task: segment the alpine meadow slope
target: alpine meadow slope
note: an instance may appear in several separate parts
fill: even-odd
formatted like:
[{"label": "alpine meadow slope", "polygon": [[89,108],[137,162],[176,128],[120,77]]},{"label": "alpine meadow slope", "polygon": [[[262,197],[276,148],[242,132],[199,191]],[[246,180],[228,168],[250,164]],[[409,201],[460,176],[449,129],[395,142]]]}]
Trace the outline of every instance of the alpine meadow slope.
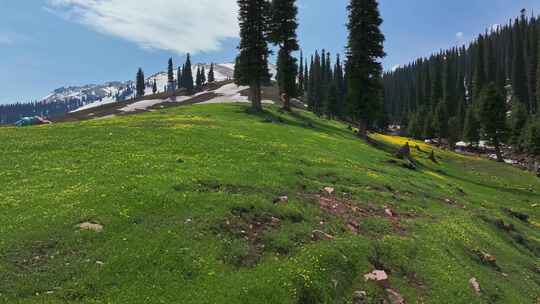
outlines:
[{"label": "alpine meadow slope", "polygon": [[[211,104],[176,107],[132,115],[25,128],[0,127],[0,185],[0,303],[299,303],[353,303],[354,292],[365,291],[365,303],[378,303],[397,292],[409,303],[536,303],[540,295],[540,178],[502,163],[450,153],[409,139],[417,165],[415,170],[393,155],[408,139],[371,133],[375,146],[363,142],[343,123],[321,119],[310,113],[297,110],[282,114],[276,106],[265,106],[265,112],[251,115],[246,104]],[[390,279],[383,285],[365,280],[364,275],[376,269],[384,270]],[[438,163],[428,160],[433,149]],[[479,283],[479,292],[474,291],[470,282]]]}]

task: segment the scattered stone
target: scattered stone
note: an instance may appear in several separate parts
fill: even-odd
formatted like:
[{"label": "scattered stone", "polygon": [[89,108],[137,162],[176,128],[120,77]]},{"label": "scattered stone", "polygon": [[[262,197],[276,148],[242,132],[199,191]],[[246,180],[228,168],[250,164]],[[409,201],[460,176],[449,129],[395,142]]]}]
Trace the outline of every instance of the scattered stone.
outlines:
[{"label": "scattered stone", "polygon": [[101,261],[96,261],[96,264],[99,266],[103,266],[105,263]]},{"label": "scattered stone", "polygon": [[102,232],[103,230],[103,226],[99,224],[90,222],[84,222],[76,226],[82,230],[88,230],[98,232]]},{"label": "scattered stone", "polygon": [[379,282],[382,281],[386,281],[388,280],[388,276],[384,270],[375,270],[370,273],[364,275],[365,280],[368,281],[375,281]]},{"label": "scattered stone", "polygon": [[402,295],[401,295],[396,291],[390,288],[387,288],[386,290],[388,298],[391,304],[405,304],[405,300]]},{"label": "scattered stone", "polygon": [[289,196],[280,196],[276,198],[275,198],[273,202],[275,203],[273,204],[284,203],[288,203],[289,198],[287,197]]},{"label": "scattered stone", "polygon": [[332,195],[335,191],[336,190],[332,187],[325,187],[323,190],[325,194],[330,195]]},{"label": "scattered stone", "polygon": [[481,294],[481,290],[480,285],[475,277],[474,277],[469,280],[469,283],[471,287],[477,295],[479,295]]},{"label": "scattered stone", "polygon": [[312,239],[315,241],[329,240],[333,240],[334,238],[333,236],[320,230],[313,230],[312,235]]},{"label": "scattered stone", "polygon": [[353,304],[364,304],[366,303],[367,293],[364,291],[355,291],[353,295]]},{"label": "scattered stone", "polygon": [[391,209],[387,208],[384,209],[385,214],[389,217],[394,217],[394,215]]}]

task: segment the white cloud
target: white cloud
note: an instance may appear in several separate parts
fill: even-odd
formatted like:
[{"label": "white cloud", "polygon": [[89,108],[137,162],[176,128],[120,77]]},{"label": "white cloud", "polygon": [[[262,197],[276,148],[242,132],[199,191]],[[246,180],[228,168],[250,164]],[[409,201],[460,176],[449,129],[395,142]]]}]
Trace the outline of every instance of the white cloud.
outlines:
[{"label": "white cloud", "polygon": [[173,51],[179,53],[213,51],[219,50],[224,39],[238,36],[237,14],[238,8],[235,0],[94,0],[48,0],[48,9],[63,16],[69,20],[81,23],[96,31],[125,39],[136,43],[143,48]]},{"label": "white cloud", "polygon": [[457,34],[456,32],[456,37],[459,41],[463,41],[464,39],[464,33],[462,32],[458,32]]}]

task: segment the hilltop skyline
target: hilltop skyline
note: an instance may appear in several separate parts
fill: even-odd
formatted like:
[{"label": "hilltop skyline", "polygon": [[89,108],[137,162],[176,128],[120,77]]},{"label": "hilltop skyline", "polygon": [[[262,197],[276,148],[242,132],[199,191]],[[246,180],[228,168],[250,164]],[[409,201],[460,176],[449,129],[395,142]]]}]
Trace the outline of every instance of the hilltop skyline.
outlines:
[{"label": "hilltop skyline", "polygon": [[[193,2],[160,0],[149,7],[139,1],[122,1],[44,0],[25,3],[13,2],[4,5],[0,22],[0,81],[3,85],[0,95],[0,103],[25,102],[41,98],[57,87],[132,79],[139,65],[149,74],[165,70],[167,57],[174,57],[176,62],[182,61],[185,52],[193,52],[194,62],[229,62],[234,59],[238,42],[234,0],[206,1]],[[384,60],[384,65],[387,70],[438,50],[466,43],[491,26],[506,23],[508,19],[518,16],[521,8],[526,8],[529,15],[535,10],[540,12],[540,5],[530,0],[513,1],[509,3],[501,0],[491,1],[480,0],[443,3],[421,0],[414,3],[381,2],[381,12],[384,19],[383,30],[386,36],[386,51],[388,55]],[[323,0],[302,1],[298,2],[300,22],[299,35],[302,48],[308,57],[316,49],[326,49],[333,53],[343,53],[346,37],[346,0],[337,0],[329,4]]]}]

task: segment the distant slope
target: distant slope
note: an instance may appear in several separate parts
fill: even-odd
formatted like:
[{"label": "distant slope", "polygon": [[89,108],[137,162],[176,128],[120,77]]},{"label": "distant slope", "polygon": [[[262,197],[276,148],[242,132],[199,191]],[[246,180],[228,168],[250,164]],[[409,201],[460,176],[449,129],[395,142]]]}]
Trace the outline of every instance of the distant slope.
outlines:
[{"label": "distant slope", "polygon": [[[63,87],[56,89],[46,96],[38,100],[33,104],[11,105],[0,106],[0,124],[12,124],[23,116],[41,115],[56,118],[63,117],[67,112],[79,111],[127,100],[133,98],[135,94],[134,82],[131,80],[126,81],[119,81],[109,82],[102,84],[93,84],[78,86]],[[146,95],[152,94],[152,85],[155,79],[157,85],[158,93],[164,92],[166,89],[168,78],[166,70],[147,77]],[[221,63],[214,65],[215,80],[219,82],[233,79],[234,71],[234,63]],[[207,73],[210,68],[210,63],[201,63],[192,65],[192,71],[195,76],[197,68],[204,67]],[[270,71],[275,77],[276,73],[276,66],[270,65]],[[174,73],[176,78],[177,72],[175,68]]]},{"label": "distant slope", "polygon": [[[214,104],[170,108],[139,114],[28,128],[0,128],[1,148],[0,173],[0,303],[172,303],[195,304],[222,303],[233,304],[258,303],[270,304],[353,303],[353,297],[364,296],[364,303],[385,303],[403,297],[407,303],[474,303],[537,303],[540,292],[540,179],[509,166],[477,158],[461,156],[411,140],[416,168],[392,155],[408,139],[373,134],[374,146],[358,139],[344,124],[319,118],[308,112],[281,113],[277,107],[265,106],[267,112],[257,115],[249,114],[247,104]],[[384,271],[389,279],[378,284],[364,277],[375,269]],[[427,159],[433,149],[438,163]]]}]

